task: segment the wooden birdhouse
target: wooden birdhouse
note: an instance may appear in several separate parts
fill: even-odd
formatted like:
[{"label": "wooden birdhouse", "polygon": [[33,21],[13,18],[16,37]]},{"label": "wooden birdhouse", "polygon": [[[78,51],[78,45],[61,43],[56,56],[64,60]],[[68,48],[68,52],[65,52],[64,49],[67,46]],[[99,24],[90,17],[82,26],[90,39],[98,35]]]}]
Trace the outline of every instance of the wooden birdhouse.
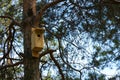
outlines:
[{"label": "wooden birdhouse", "polygon": [[32,28],[31,42],[32,54],[33,57],[39,57],[39,53],[37,52],[39,52],[43,49],[44,45],[44,33],[45,29],[43,28]]}]

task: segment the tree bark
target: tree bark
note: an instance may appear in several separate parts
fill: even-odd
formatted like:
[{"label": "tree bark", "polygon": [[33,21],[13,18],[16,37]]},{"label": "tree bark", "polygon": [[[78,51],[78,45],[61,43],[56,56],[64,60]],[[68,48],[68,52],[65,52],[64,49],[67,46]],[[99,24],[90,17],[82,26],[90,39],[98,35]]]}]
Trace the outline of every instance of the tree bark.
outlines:
[{"label": "tree bark", "polygon": [[[23,25],[24,40],[24,62],[23,60],[24,64],[24,80],[39,80],[40,79],[39,74],[39,58],[36,58],[32,57],[31,42],[31,29],[34,25],[32,22],[33,19],[29,20],[31,21],[25,21]],[[23,21],[28,18],[31,18],[36,15],[36,0],[23,0]]]}]

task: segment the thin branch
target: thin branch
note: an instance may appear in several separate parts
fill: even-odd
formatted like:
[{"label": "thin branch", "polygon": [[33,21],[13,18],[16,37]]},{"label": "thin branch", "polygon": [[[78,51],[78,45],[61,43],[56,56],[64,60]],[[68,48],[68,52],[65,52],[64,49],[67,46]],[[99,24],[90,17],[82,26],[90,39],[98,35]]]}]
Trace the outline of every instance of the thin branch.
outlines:
[{"label": "thin branch", "polygon": [[63,53],[61,49],[61,46],[60,39],[58,39],[59,45],[59,47],[60,57],[63,62],[64,63],[70,68],[75,71],[80,72],[82,71],[80,70],[91,68],[93,68],[93,66],[86,67],[80,68],[82,69],[77,69],[71,66],[71,64],[67,62],[63,59]]},{"label": "thin branch", "polygon": [[12,60],[16,60],[19,61],[24,59],[19,59],[7,57],[5,58]]},{"label": "thin branch", "polygon": [[113,1],[120,2],[120,0],[115,0]]},{"label": "thin branch", "polygon": [[[14,39],[15,30],[13,26],[13,22],[11,22],[11,23],[8,28],[9,28],[9,31],[7,39],[5,40],[3,52],[4,53],[3,58],[0,59],[0,61],[8,56],[12,48]],[[5,52],[6,48],[7,45],[7,52]],[[10,31],[14,30],[13,31],[13,32]]]},{"label": "thin branch", "polygon": [[1,70],[8,67],[18,66],[19,64],[23,64],[23,61],[19,62],[16,62],[16,63],[3,66],[0,66],[0,70]]},{"label": "thin branch", "polygon": [[60,66],[56,59],[54,57],[52,53],[50,55],[51,58],[54,62],[57,67],[62,78],[62,80],[65,80],[64,75]]},{"label": "thin branch", "polygon": [[[78,49],[83,49],[84,50],[89,54],[90,54],[89,51],[88,51],[83,47],[81,46],[79,47],[73,43],[68,40],[64,39],[61,39],[69,43]],[[46,28],[45,27],[46,31],[47,31],[54,36],[59,39],[60,37],[60,36],[53,33],[48,29]]]},{"label": "thin branch", "polygon": [[21,27],[21,24],[19,23],[14,19],[10,16],[0,16],[0,18],[7,18],[13,21],[14,25],[17,25]]},{"label": "thin branch", "polygon": [[10,16],[0,16],[0,18],[7,18],[11,20],[16,21]]},{"label": "thin branch", "polygon": [[120,4],[120,0],[107,0],[109,1],[102,0],[98,3],[94,4],[96,5],[90,6],[81,6],[77,3],[73,1],[75,0],[69,0],[70,3],[76,7],[78,7],[80,9],[92,9],[98,6],[103,6],[107,4],[111,5],[112,4],[116,4],[114,5],[119,4]]},{"label": "thin branch", "polygon": [[56,0],[52,2],[47,4],[44,6],[43,7],[39,12],[36,17],[36,20],[34,21],[39,21],[41,17],[42,17],[44,12],[49,8],[52,7],[57,4],[66,0]]},{"label": "thin branch", "polygon": [[45,55],[51,53],[55,52],[57,50],[47,50],[45,51],[39,54],[41,55],[39,56],[40,58]]},{"label": "thin branch", "polygon": [[40,11],[38,15],[40,18],[44,12],[49,8],[63,1],[66,1],[64,0],[57,0],[55,1],[54,1],[50,3],[45,5]]}]

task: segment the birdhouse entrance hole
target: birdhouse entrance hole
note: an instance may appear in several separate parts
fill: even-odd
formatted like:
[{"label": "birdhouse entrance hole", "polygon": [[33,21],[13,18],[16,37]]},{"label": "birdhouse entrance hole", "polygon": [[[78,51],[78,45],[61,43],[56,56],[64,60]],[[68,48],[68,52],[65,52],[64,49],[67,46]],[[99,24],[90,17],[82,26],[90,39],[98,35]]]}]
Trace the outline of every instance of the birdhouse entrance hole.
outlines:
[{"label": "birdhouse entrance hole", "polygon": [[39,37],[40,37],[40,34],[36,35]]}]

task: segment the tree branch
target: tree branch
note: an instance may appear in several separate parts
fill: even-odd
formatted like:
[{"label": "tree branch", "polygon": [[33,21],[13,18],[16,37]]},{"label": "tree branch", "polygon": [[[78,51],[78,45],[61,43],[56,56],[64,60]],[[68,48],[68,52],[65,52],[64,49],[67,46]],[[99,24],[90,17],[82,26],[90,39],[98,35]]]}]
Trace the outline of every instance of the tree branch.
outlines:
[{"label": "tree branch", "polygon": [[54,57],[52,53],[50,55],[51,58],[54,62],[57,67],[62,78],[62,80],[65,80],[64,75],[61,68],[59,64]]},{"label": "tree branch", "polygon": [[[43,15],[44,12],[49,8],[63,1],[66,1],[64,0],[56,0],[52,2],[47,4],[44,6],[43,7],[36,16],[36,20],[34,20],[38,22]],[[38,26],[38,23],[37,24]]]},{"label": "tree branch", "polygon": [[47,50],[44,52],[40,53],[40,57],[39,55],[40,58],[45,55],[51,53],[55,52],[57,50]]},{"label": "tree branch", "polygon": [[13,21],[14,25],[17,25],[21,27],[21,24],[19,23],[10,16],[0,16],[0,18],[7,18]]},{"label": "tree branch", "polygon": [[0,66],[0,70],[4,69],[4,68],[16,66],[20,64],[23,64],[23,61],[19,62],[14,63],[16,64],[11,64],[3,66]]},{"label": "tree branch", "polygon": [[120,0],[113,0],[119,3],[120,1]]}]

